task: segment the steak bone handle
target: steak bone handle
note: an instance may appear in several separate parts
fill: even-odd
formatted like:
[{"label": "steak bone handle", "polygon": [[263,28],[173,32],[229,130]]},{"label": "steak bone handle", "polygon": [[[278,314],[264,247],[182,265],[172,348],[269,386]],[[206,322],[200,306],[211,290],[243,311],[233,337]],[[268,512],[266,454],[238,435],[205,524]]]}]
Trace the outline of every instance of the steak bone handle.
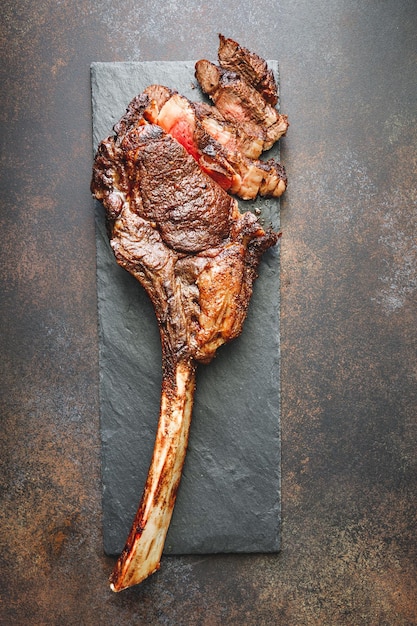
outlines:
[{"label": "steak bone handle", "polygon": [[110,578],[111,589],[116,592],[137,584],[159,569],[161,557],[175,502],[177,491],[180,481],[187,448],[194,396],[196,363],[189,358],[175,363],[163,376],[159,419],[153,454],[143,494],[130,532],[124,548],[118,560]]}]

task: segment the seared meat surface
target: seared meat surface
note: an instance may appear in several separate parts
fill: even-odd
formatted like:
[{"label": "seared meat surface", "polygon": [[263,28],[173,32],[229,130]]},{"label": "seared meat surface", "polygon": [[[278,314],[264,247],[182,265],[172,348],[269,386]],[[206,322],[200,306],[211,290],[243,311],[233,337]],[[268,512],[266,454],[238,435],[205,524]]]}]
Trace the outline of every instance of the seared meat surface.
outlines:
[{"label": "seared meat surface", "polygon": [[278,88],[272,71],[268,69],[266,61],[254,53],[241,46],[235,41],[220,34],[219,37],[219,44],[218,55],[220,66],[224,69],[239,74],[241,78],[254,87],[270,105],[276,106],[278,102]]},{"label": "seared meat surface", "polygon": [[245,134],[254,140],[261,142],[262,151],[267,150],[286,133],[288,126],[287,116],[279,114],[277,110],[267,103],[257,90],[235,73],[223,69],[207,60],[201,60],[196,63],[196,77],[203,90],[212,100],[218,110],[227,121],[240,124]]},{"label": "seared meat surface", "polygon": [[265,162],[250,157],[245,154],[246,146],[253,154],[259,147],[249,140],[245,146],[245,137],[238,131],[239,127],[227,122],[215,108],[208,105],[193,103],[181,95],[158,85],[152,85],[143,92],[151,99],[149,105],[143,114],[146,119],[160,126],[180,143],[198,162],[201,168],[225,190],[245,200],[254,199],[257,195],[275,197],[281,196],[286,187],[286,176],[284,168],[272,158]]},{"label": "seared meat surface", "polygon": [[151,98],[148,110],[143,114],[147,120],[159,125],[178,140],[199,163],[200,167],[227,191],[245,200],[254,199],[258,194],[267,197],[279,197],[286,190],[287,178],[283,166],[271,158],[266,161],[259,160],[263,151],[268,150],[286,133],[288,126],[287,115],[281,115],[274,106],[278,101],[278,90],[273,74],[263,59],[235,42],[220,35],[220,43],[218,52],[219,66],[205,60],[197,61],[195,75],[202,89],[214,102],[215,106],[211,106],[206,103],[193,103],[176,92],[160,85],[151,85],[143,92]]},{"label": "seared meat surface", "polygon": [[126,117],[116,128],[123,128],[123,133],[100,143],[95,161],[92,185],[93,195],[102,202],[106,210],[112,248],[118,262],[141,282],[152,299],[161,328],[166,356],[174,360],[191,357],[206,362],[212,358],[217,347],[240,333],[261,253],[278,239],[273,231],[265,231],[251,212],[240,214],[237,202],[208,176],[178,142],[157,125],[144,123],[141,107],[138,102],[136,113],[131,116],[131,126],[127,128]]},{"label": "seared meat surface", "polygon": [[235,74],[204,61],[197,63],[197,74],[204,90],[221,106],[196,105],[164,86],[152,85],[131,101],[125,114],[115,126],[113,134],[99,144],[94,162],[91,192],[104,205],[110,244],[118,263],[135,277],[145,289],[153,304],[161,336],[163,374],[159,420],[153,456],[141,501],[124,549],[110,578],[112,590],[117,591],[138,583],[158,569],[182,471],[191,419],[197,363],[208,363],[214,356],[218,347],[241,334],[262,253],[277,242],[279,234],[264,228],[252,212],[240,213],[237,202],[225,189],[245,197],[255,197],[257,193],[278,197],[286,187],[284,168],[272,160],[263,162],[254,157],[285,132],[288,122],[265,100],[264,91],[273,100],[271,78],[260,59],[225,39],[222,43],[222,63],[229,58],[239,58],[239,67],[246,67],[245,76],[256,76],[256,89]]}]

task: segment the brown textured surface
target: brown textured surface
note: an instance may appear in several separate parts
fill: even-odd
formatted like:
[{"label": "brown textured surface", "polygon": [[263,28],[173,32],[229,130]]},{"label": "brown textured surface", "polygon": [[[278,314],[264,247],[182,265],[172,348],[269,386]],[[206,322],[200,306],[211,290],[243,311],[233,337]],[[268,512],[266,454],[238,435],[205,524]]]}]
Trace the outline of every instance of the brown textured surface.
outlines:
[{"label": "brown textured surface", "polygon": [[[172,3],[87,2],[5,1],[2,6],[2,121],[1,462],[2,624],[292,624],[412,625],[417,623],[416,540],[416,149],[416,43],[417,15],[413,1],[370,3],[322,2],[242,3]],[[291,183],[282,203],[282,345],[283,547],[281,555],[186,557],[167,557],[161,571],[141,586],[115,596],[105,583],[113,562],[102,555],[98,418],[98,388],[93,204],[88,191],[92,159],[89,62],[214,57],[219,30],[266,57],[280,60],[283,111],[290,115],[291,129],[281,146]]]}]

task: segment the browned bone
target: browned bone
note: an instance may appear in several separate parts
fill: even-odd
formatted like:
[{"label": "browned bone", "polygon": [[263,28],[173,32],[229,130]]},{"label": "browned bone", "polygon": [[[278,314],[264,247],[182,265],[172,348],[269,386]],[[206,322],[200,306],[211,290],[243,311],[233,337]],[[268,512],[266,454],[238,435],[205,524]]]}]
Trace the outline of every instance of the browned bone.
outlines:
[{"label": "browned bone", "polygon": [[172,376],[165,376],[162,387],[160,415],[153,454],[143,495],[124,549],[110,578],[111,589],[115,592],[139,583],[159,568],[166,535],[171,519],[186,453],[192,412],[195,381],[195,364],[192,359],[177,362]]}]

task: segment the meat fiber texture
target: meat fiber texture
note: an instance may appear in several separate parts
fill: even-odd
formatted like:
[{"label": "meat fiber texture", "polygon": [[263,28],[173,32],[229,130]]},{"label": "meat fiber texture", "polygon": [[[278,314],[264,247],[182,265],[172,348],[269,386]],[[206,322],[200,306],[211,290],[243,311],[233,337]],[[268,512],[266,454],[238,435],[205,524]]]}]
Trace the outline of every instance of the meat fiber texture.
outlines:
[{"label": "meat fiber texture", "polygon": [[[280,546],[280,414],[279,245],[264,253],[241,337],[220,349],[211,364],[199,366],[188,451],[175,507],[164,550],[164,554],[191,554],[277,552]],[[96,201],[97,280],[99,325],[100,421],[102,449],[103,515],[104,551],[110,555],[119,554],[122,550],[141,496],[153,450],[159,410],[161,376],[161,351],[158,327],[150,299],[136,279],[117,264],[109,244],[102,205]],[[184,62],[151,62],[93,63],[91,69],[94,154],[100,141],[111,134],[113,125],[122,117],[130,100],[154,82],[175,89],[193,101],[206,100],[194,78],[194,61]],[[239,201],[240,211],[260,209],[265,224],[279,231],[279,200],[260,199],[248,202]],[[268,64],[278,80],[278,63],[268,60]],[[279,158],[279,146],[275,146],[267,155]]]}]

